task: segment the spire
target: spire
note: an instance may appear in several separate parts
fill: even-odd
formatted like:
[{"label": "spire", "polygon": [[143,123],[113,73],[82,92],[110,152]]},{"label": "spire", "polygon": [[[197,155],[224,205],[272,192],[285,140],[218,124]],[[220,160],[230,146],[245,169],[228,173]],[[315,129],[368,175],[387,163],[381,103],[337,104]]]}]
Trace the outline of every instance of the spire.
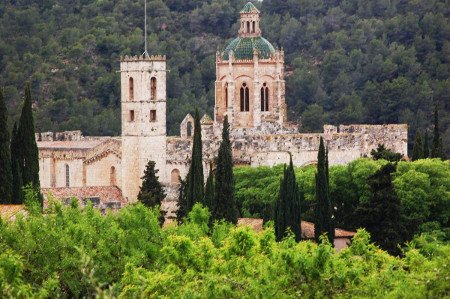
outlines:
[{"label": "spire", "polygon": [[258,9],[249,1],[243,8],[240,12],[240,22],[239,37],[256,37],[261,36],[261,31],[259,25],[260,19],[259,15],[260,13]]},{"label": "spire", "polygon": [[144,0],[144,51],[142,55],[145,57],[145,56],[149,56],[147,49],[147,0]]}]

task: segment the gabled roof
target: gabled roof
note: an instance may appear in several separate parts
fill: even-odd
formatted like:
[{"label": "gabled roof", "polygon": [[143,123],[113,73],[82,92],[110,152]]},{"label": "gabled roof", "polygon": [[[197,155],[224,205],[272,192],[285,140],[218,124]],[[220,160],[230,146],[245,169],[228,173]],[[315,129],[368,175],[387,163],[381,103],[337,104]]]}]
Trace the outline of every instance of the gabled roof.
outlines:
[{"label": "gabled roof", "polygon": [[206,114],[201,118],[200,122],[202,126],[203,125],[208,125],[213,124],[213,122],[211,118]]},{"label": "gabled roof", "polygon": [[241,13],[247,13],[254,12],[259,13],[259,10],[252,4],[254,3],[248,2],[243,8],[240,12]]}]

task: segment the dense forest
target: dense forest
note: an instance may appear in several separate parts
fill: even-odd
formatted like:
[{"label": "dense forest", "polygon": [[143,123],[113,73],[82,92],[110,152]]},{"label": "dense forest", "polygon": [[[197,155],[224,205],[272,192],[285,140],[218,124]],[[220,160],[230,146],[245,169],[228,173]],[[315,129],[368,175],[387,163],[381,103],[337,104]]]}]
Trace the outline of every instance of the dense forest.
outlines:
[{"label": "dense forest", "polygon": [[[431,0],[342,0],[266,0],[254,3],[261,11],[263,35],[276,46],[284,49],[286,56],[286,97],[290,119],[301,123],[301,131],[320,131],[323,124],[374,123],[409,123],[411,145],[416,129],[431,131],[435,104],[440,112],[440,124],[445,150],[449,153],[450,137],[450,8],[447,1]],[[143,0],[7,0],[0,3],[0,80],[10,113],[10,121],[17,119],[25,82],[31,82],[36,118],[36,127],[39,131],[80,129],[87,135],[108,135],[120,133],[120,93],[118,69],[120,55],[143,53]],[[197,107],[203,112],[211,114],[214,102],[215,54],[237,35],[239,11],[246,2],[241,0],[219,1],[148,0],[149,29],[148,40],[150,53],[168,56],[168,134],[176,134],[182,118]]]}]

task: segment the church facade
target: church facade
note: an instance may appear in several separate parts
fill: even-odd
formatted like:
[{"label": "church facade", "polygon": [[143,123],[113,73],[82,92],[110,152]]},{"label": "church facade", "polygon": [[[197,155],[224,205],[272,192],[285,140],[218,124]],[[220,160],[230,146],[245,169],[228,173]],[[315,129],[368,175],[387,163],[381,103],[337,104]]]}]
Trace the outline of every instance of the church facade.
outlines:
[{"label": "church facade", "polygon": [[[285,101],[284,50],[274,48],[261,34],[259,12],[253,4],[247,3],[240,13],[240,28],[237,36],[223,51],[216,54],[215,106],[213,119],[206,115],[201,120],[205,177],[219,147],[223,120],[226,115],[229,120],[234,163],[239,165],[268,166],[287,162],[291,153],[296,166],[315,164],[320,136],[324,138],[329,150],[330,164],[344,164],[361,157],[370,156],[370,151],[381,144],[394,151],[407,155],[407,124],[324,126],[324,133],[298,133],[298,126],[288,122]],[[120,62],[122,135],[114,137],[85,137],[78,131],[37,134],[40,164],[40,177],[43,193],[65,200],[75,196],[85,203],[89,201],[102,207],[117,207],[136,200],[146,164],[151,160],[155,161],[160,181],[166,186],[167,196],[163,206],[170,212],[175,209],[179,177],[185,178],[189,167],[194,119],[189,113],[180,125],[180,136],[166,136],[166,56],[141,55],[121,58]]]}]

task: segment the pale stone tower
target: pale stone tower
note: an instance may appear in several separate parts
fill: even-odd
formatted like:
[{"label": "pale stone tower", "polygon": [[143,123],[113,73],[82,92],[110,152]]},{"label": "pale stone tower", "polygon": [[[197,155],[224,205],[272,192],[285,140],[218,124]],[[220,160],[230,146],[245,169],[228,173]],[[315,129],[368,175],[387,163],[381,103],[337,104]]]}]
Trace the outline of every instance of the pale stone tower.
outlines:
[{"label": "pale stone tower", "polygon": [[126,56],[120,60],[121,84],[122,150],[122,190],[124,198],[130,201],[135,201],[137,197],[146,165],[149,160],[156,161],[156,169],[160,170],[158,174],[161,182],[165,182],[166,153],[166,56],[150,56],[146,55],[131,57]]},{"label": "pale stone tower", "polygon": [[271,43],[261,36],[260,21],[260,11],[249,1],[240,12],[240,28],[238,32],[238,37],[233,40],[222,53],[217,53],[216,58],[215,107],[214,114],[216,123],[223,121],[224,115],[228,115],[231,126],[236,127],[259,127],[264,122],[273,122],[282,125],[286,122],[285,88],[284,73],[284,52],[273,47]]}]

